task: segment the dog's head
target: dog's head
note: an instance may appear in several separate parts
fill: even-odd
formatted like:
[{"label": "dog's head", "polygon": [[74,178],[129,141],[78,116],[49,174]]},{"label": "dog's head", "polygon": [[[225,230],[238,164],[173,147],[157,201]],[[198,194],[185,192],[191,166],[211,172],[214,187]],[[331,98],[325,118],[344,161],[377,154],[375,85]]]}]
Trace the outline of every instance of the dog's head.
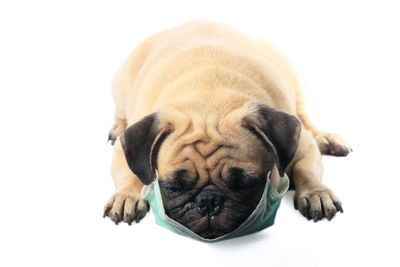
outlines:
[{"label": "dog's head", "polygon": [[152,183],[156,168],[158,170],[160,188],[163,195],[164,207],[168,216],[205,238],[216,238],[232,231],[245,221],[255,208],[261,198],[266,182],[266,174],[276,165],[281,177],[296,152],[301,127],[299,122],[295,117],[263,104],[253,104],[235,110],[224,115],[202,114],[189,114],[177,112],[160,113],[152,113],[126,129],[120,138],[127,162],[130,168],[144,184]]}]

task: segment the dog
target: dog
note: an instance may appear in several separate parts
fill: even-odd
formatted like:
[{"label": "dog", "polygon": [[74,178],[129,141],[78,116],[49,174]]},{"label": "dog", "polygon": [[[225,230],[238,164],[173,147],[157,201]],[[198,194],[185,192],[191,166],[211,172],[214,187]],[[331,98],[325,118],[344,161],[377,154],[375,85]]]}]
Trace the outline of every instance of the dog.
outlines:
[{"label": "dog", "polygon": [[134,221],[139,222],[149,210],[149,203],[140,196],[143,185],[151,184],[157,169],[166,214],[170,217],[204,238],[214,238],[233,231],[251,214],[261,197],[266,181],[266,173],[275,167],[281,176],[286,172],[290,178],[291,188],[295,189],[294,205],[306,218],[318,221],[325,217],[330,221],[337,212],[343,212],[341,201],[321,182],[322,172],[321,154],[340,156],[346,156],[351,150],[348,144],[338,135],[321,131],[312,125],[305,111],[301,86],[294,70],[288,61],[277,49],[267,42],[253,39],[225,25],[207,21],[195,21],[160,32],[143,41],[129,56],[116,75],[112,90],[115,103],[115,121],[109,133],[109,138],[114,145],[111,173],[117,189],[105,206],[104,214],[117,224],[122,221],[130,224]]}]

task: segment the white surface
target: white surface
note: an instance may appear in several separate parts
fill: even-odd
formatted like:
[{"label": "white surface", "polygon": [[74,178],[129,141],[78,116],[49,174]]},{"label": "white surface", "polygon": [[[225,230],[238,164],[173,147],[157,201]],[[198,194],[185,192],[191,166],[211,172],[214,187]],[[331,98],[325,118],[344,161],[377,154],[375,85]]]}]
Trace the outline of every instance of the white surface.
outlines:
[{"label": "white surface", "polygon": [[[400,48],[399,29],[399,8],[394,1],[314,1],[257,1],[126,1],[47,1],[2,1],[0,5],[0,115],[1,119],[0,182],[1,223],[0,232],[0,266],[176,266],[364,266],[371,263],[377,266],[399,266],[398,248],[399,224],[398,121],[399,109],[398,105]],[[129,227],[123,223],[116,227],[110,220],[102,218],[102,209],[114,189],[109,172],[112,147],[106,144],[107,133],[113,119],[113,104],[110,91],[112,78],[120,64],[139,42],[156,31],[194,19],[213,19],[233,26],[256,37],[267,39],[278,45],[292,59],[307,89],[307,108],[313,122],[322,129],[339,133],[352,144],[354,151],[348,158],[324,157],[324,180],[342,200],[345,212],[332,220],[314,223],[303,218],[292,206],[292,193],[286,196],[278,213],[275,225],[260,233],[214,244],[205,244],[176,235],[156,225],[151,214],[139,224]]]}]

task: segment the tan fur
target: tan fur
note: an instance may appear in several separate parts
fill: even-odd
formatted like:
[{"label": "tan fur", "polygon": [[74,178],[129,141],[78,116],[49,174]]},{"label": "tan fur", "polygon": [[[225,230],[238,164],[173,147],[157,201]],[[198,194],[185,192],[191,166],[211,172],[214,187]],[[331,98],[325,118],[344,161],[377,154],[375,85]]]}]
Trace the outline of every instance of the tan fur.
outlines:
[{"label": "tan fur", "polygon": [[[310,122],[305,112],[300,83],[292,67],[284,57],[268,43],[252,39],[224,25],[212,22],[193,22],[152,35],[136,48],[119,70],[113,85],[113,95],[116,106],[115,121],[109,135],[115,138],[128,126],[154,111],[158,111],[164,120],[176,125],[178,130],[173,132],[162,145],[158,162],[158,170],[161,174],[180,167],[191,170],[197,170],[202,177],[214,177],[213,172],[223,172],[225,167],[237,163],[245,165],[247,169],[265,167],[269,164],[261,161],[267,151],[262,147],[254,147],[255,137],[240,127],[240,120],[251,111],[253,102],[258,101],[297,117],[302,121],[303,127],[297,152],[286,172],[292,173],[296,188],[296,201],[302,213],[308,212],[309,217],[315,218],[321,216],[321,208],[328,219],[336,212],[338,200],[321,182],[322,168],[320,150],[332,148],[348,151],[348,146],[340,137],[317,130]],[[118,138],[115,145],[112,167],[112,176],[118,190],[106,207],[106,214],[116,222],[127,216],[134,216],[133,212],[146,213],[145,203],[140,198],[141,183],[128,167]],[[138,202],[138,208],[132,208]]]}]

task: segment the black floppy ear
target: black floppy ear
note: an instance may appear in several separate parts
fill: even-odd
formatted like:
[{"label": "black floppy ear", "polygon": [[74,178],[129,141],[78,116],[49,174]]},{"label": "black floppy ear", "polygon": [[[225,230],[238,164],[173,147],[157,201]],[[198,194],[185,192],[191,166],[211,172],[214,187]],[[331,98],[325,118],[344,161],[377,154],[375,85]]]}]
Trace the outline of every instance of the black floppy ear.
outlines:
[{"label": "black floppy ear", "polygon": [[257,104],[255,112],[246,117],[242,121],[242,125],[248,129],[260,139],[269,151],[273,153],[275,161],[281,177],[284,175],[285,170],[293,158],[297,150],[301,129],[301,125],[299,121],[296,117],[270,107],[264,104]]},{"label": "black floppy ear", "polygon": [[167,128],[162,128],[158,113],[153,113],[148,115],[126,129],[120,136],[121,145],[125,154],[126,160],[129,167],[145,185],[150,184],[153,180],[155,173],[157,153],[162,142],[168,134],[169,132]]}]

